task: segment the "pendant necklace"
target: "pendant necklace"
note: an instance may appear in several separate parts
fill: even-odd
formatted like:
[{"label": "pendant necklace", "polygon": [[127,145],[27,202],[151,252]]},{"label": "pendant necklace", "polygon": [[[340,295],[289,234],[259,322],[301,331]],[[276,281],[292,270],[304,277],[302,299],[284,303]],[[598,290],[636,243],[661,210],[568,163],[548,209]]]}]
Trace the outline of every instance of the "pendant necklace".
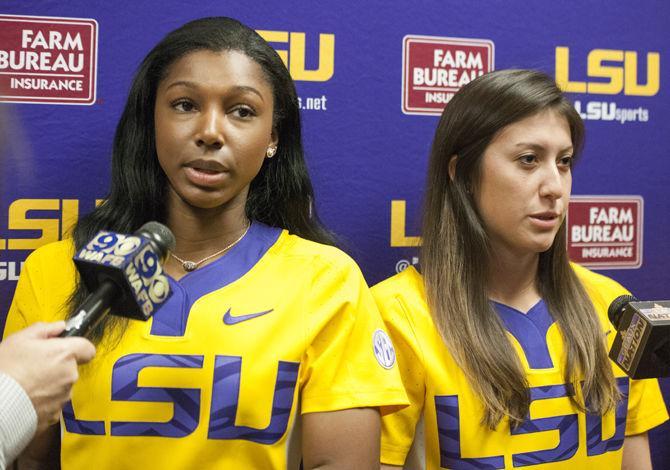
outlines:
[{"label": "pendant necklace", "polygon": [[250,221],[246,228],[239,238],[238,238],[228,245],[222,249],[196,262],[187,260],[180,259],[174,252],[170,251],[170,255],[176,260],[182,264],[183,270],[187,272],[191,272],[198,268],[198,266],[204,262],[217,256],[225,252],[233,247],[244,238],[248,231],[251,225]]}]

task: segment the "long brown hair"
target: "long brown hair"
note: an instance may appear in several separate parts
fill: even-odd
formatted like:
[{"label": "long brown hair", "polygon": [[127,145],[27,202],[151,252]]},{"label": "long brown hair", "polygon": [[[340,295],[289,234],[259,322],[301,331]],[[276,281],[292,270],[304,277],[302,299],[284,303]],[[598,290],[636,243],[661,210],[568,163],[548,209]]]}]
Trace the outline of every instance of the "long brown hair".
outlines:
[{"label": "long brown hair", "polygon": [[[505,416],[513,427],[521,423],[528,414],[530,403],[529,387],[523,368],[500,320],[489,302],[487,279],[491,252],[488,236],[471,195],[477,188],[483,154],[494,136],[506,126],[548,109],[558,112],[569,124],[575,156],[583,144],[584,126],[580,117],[549,76],[537,71],[521,70],[503,70],[481,76],[462,88],[445,108],[438,125],[431,150],[423,222],[422,267],[431,314],[447,346],[486,408],[482,423],[494,429]],[[607,355],[602,327],[587,293],[570,266],[566,248],[564,222],[549,250],[540,254],[537,281],[538,289],[561,331],[566,350],[565,381],[576,390],[582,380],[583,404],[574,393],[570,399],[582,410],[604,413],[615,406],[620,397]],[[453,181],[449,175],[449,161],[453,155],[458,155]]]}]

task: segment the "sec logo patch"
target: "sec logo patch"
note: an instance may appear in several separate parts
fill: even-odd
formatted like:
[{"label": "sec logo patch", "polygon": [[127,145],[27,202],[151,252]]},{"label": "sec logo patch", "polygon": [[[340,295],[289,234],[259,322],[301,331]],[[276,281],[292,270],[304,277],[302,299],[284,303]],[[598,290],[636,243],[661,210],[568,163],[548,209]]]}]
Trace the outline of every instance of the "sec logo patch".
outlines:
[{"label": "sec logo patch", "polygon": [[394,348],[391,340],[385,331],[379,329],[375,331],[373,338],[373,348],[375,356],[379,364],[386,369],[391,369],[395,363],[395,359],[396,357]]}]

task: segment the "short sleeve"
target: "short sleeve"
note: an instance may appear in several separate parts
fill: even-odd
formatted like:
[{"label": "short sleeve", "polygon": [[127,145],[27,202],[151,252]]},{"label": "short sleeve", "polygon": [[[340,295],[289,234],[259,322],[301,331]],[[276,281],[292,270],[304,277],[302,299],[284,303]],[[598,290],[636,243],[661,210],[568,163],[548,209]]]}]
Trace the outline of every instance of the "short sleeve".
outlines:
[{"label": "short sleeve", "polygon": [[404,465],[406,459],[415,437],[416,428],[423,412],[425,397],[425,378],[423,357],[419,348],[413,326],[399,297],[395,295],[386,295],[384,291],[373,288],[373,294],[377,302],[380,312],[396,348],[398,365],[410,405],[404,409],[382,417],[381,462],[385,464],[398,465]]},{"label": "short sleeve", "polygon": [[408,403],[395,360],[395,352],[366,283],[356,264],[347,258],[347,262],[325,263],[312,274],[312,281],[305,305],[305,330],[306,351],[300,379],[301,387],[301,413],[331,411],[362,407],[380,407],[382,415]]},{"label": "short sleeve", "polygon": [[39,301],[36,297],[31,274],[32,263],[30,257],[24,264],[15,291],[14,295],[6,320],[4,332],[4,337],[23,329],[38,320],[39,314],[42,310]]},{"label": "short sleeve", "polygon": [[50,322],[65,319],[69,297],[72,292],[73,285],[72,280],[76,277],[74,265],[71,260],[72,254],[72,246],[70,242],[57,242],[42,247],[30,254],[24,263],[7,317],[4,332],[4,336],[14,333],[38,321]]},{"label": "short sleeve", "polygon": [[641,380],[631,380],[628,403],[628,411],[625,434],[627,436],[643,433],[659,425],[668,420],[668,413],[667,408],[660,390],[660,387],[657,379],[645,379]]}]

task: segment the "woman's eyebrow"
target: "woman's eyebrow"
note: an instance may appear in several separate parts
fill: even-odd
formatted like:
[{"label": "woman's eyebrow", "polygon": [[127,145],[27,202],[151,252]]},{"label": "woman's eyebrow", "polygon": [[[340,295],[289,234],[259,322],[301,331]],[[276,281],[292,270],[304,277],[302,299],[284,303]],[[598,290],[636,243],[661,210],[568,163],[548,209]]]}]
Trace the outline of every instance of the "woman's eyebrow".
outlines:
[{"label": "woman's eyebrow", "polygon": [[[265,100],[259,90],[251,86],[243,85],[236,85],[231,88],[237,92],[250,92],[257,95],[263,102]],[[190,88],[195,89],[200,87],[194,82],[186,80],[179,80],[169,84],[166,88],[166,90],[178,86],[182,86]]]},{"label": "woman's eyebrow", "polygon": [[[530,148],[534,150],[544,150],[545,146],[537,143],[527,142],[520,142],[516,144],[515,143],[515,147],[521,147]],[[572,151],[574,146],[570,145],[560,150],[560,152],[571,151]]]}]

